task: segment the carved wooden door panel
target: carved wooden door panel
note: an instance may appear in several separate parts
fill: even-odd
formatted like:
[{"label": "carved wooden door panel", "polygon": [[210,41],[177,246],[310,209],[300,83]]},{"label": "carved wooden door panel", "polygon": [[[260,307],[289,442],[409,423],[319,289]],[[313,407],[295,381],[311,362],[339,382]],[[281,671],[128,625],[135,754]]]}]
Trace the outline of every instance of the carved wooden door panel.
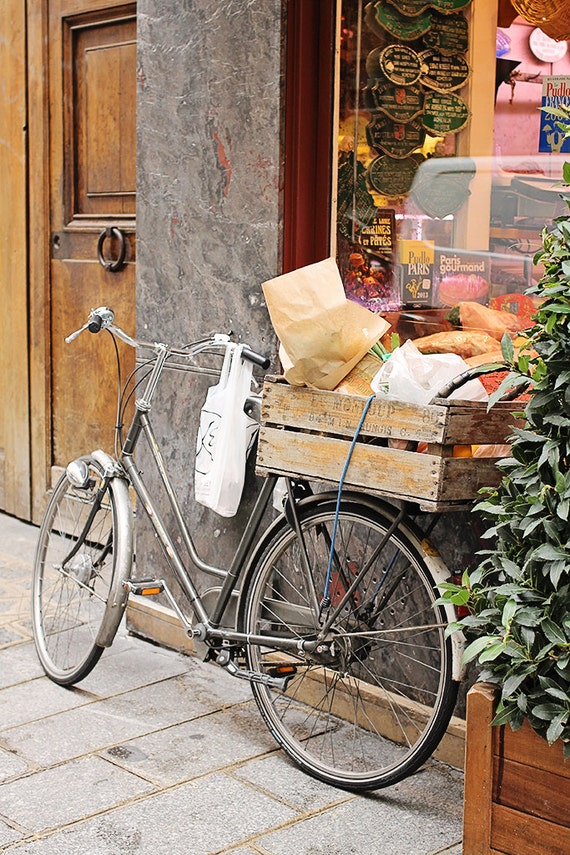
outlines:
[{"label": "carved wooden door panel", "polygon": [[[90,0],[49,0],[50,193],[51,259],[50,335],[51,343],[51,466],[63,466],[73,457],[99,447],[111,450],[116,413],[116,358],[112,341],[106,333],[95,336],[86,332],[69,345],[64,342],[66,336],[83,325],[91,308],[107,304],[115,310],[117,323],[133,335],[135,331],[136,52],[136,5]],[[134,352],[122,346],[123,377],[134,367]]]}]

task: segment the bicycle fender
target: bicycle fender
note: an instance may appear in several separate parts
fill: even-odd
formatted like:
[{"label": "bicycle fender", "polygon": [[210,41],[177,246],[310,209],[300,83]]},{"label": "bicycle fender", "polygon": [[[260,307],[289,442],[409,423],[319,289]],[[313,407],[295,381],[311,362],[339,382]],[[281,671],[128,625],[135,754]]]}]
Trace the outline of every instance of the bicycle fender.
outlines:
[{"label": "bicycle fender", "polygon": [[90,455],[111,477],[109,488],[113,496],[116,517],[115,524],[116,542],[112,545],[115,561],[114,572],[109,594],[108,605],[95,642],[98,646],[105,647],[111,646],[128,601],[129,595],[124,583],[131,576],[134,536],[133,510],[127,480],[119,474],[116,461],[109,455],[99,449]]}]

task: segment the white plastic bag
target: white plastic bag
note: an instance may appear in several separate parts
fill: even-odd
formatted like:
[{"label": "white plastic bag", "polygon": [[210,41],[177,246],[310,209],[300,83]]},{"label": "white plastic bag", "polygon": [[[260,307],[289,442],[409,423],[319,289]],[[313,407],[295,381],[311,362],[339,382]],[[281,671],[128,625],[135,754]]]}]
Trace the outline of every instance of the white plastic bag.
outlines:
[{"label": "white plastic bag", "polygon": [[200,423],[197,438],[195,465],[195,500],[225,517],[234,516],[239,506],[244,485],[247,455],[257,432],[258,424],[244,412],[244,405],[251,392],[252,364],[241,358],[242,346],[230,343],[226,350],[219,383],[210,387],[200,415]]},{"label": "white plastic bag", "polygon": [[[379,398],[385,397],[401,401],[422,404],[428,404],[447,383],[469,368],[463,359],[456,354],[422,354],[410,339],[395,350],[379,370],[371,382],[371,388]],[[477,378],[464,384],[448,397],[457,399],[476,401],[488,401],[488,396],[483,385]]]}]

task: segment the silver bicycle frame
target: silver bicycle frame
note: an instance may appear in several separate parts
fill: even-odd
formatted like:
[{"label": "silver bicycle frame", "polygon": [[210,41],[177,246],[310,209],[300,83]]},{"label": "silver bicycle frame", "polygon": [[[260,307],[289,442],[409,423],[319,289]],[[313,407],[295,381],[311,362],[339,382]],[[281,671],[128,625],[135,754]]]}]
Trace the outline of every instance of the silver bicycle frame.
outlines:
[{"label": "silver bicycle frame", "polygon": [[[152,402],[169,353],[165,345],[155,345],[154,350],[157,355],[143,394],[135,403],[135,412],[119,460],[157,536],[168,564],[185,595],[199,623],[195,629],[191,629],[187,620],[177,607],[177,613],[188,628],[189,634],[202,640],[210,639],[249,644],[268,644],[284,650],[312,650],[318,645],[316,640],[307,641],[241,633],[220,626],[230,599],[253,551],[253,546],[262,519],[271,499],[277,476],[269,476],[264,481],[229,568],[225,569],[208,564],[200,558],[183,515],[179,500],[169,475],[149,418]],[[223,582],[210,614],[202,600],[133,458],[133,453],[142,432],[145,436],[183,540],[193,564],[200,570],[221,578]],[[294,503],[290,504],[295,515]]]}]

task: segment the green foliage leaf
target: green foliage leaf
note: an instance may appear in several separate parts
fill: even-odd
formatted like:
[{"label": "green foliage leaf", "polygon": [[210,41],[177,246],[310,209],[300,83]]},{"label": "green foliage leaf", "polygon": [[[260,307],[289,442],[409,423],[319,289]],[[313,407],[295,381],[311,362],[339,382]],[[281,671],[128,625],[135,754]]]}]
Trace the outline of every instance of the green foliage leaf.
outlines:
[{"label": "green foliage leaf", "polygon": [[502,690],[502,697],[507,698],[512,697],[517,690],[522,684],[527,677],[526,673],[511,676],[505,680]]},{"label": "green foliage leaf", "polygon": [[566,560],[566,551],[559,546],[547,542],[540,545],[534,551],[534,558],[537,559],[549,561]]},{"label": "green foliage leaf", "polygon": [[549,745],[552,745],[562,734],[564,730],[564,726],[568,719],[568,712],[561,712],[552,719],[547,729],[546,736]]},{"label": "green foliage leaf", "polygon": [[503,642],[494,642],[487,647],[480,653],[478,662],[482,663],[495,660],[499,656],[504,652],[506,648],[506,644]]},{"label": "green foliage leaf", "polygon": [[501,339],[501,348],[502,354],[504,359],[507,363],[512,364],[514,360],[514,345],[511,337],[506,332]]},{"label": "green foliage leaf", "polygon": [[541,621],[541,627],[547,639],[554,644],[563,645],[567,644],[568,641],[562,628],[548,618]]},{"label": "green foliage leaf", "polygon": [[492,726],[500,726],[506,724],[510,722],[514,714],[514,710],[512,708],[503,706],[502,702],[498,703],[496,713],[492,721]]},{"label": "green foliage leaf", "polygon": [[561,709],[560,705],[552,703],[543,703],[545,704],[540,704],[533,707],[533,715],[537,718],[547,721],[554,719],[563,713],[568,713],[563,709]]},{"label": "green foliage leaf", "polygon": [[515,599],[511,598],[506,603],[503,609],[502,620],[503,628],[508,629],[515,614],[518,607],[518,605]]},{"label": "green foliage leaf", "polygon": [[474,659],[487,647],[494,642],[494,638],[487,636],[478,638],[469,644],[464,651],[462,660],[464,664],[468,663]]}]

